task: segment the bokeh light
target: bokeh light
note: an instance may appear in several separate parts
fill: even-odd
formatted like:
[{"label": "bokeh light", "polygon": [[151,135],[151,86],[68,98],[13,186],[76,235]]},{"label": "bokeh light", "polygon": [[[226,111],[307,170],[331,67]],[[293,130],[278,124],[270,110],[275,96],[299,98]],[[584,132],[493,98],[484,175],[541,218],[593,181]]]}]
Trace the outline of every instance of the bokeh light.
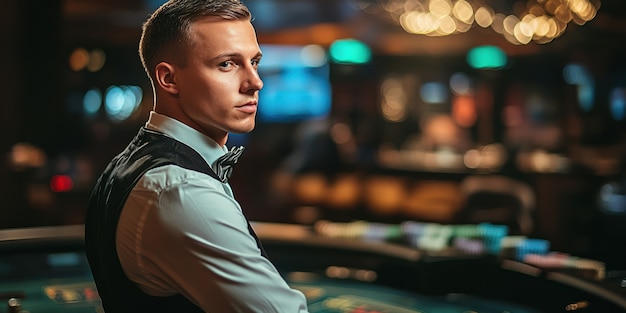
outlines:
[{"label": "bokeh light", "polygon": [[100,90],[96,88],[93,88],[88,90],[85,94],[83,98],[83,110],[87,116],[92,116],[96,115],[99,111],[102,105],[102,94]]},{"label": "bokeh light", "polygon": [[72,178],[67,175],[54,175],[50,180],[50,187],[53,192],[58,192],[56,193],[64,192],[68,192],[72,190],[73,188],[73,182]]},{"label": "bokeh light", "polygon": [[96,72],[102,69],[105,64],[106,60],[106,53],[101,49],[96,48],[90,51],[82,47],[78,47],[71,52],[68,62],[71,69],[76,72],[84,70],[91,72]]},{"label": "bokeh light", "polygon": [[580,107],[585,111],[589,111],[593,108],[595,95],[595,86],[593,78],[584,65],[572,63],[565,66],[563,70],[563,76],[566,83],[577,87],[577,97]]},{"label": "bokeh light", "polygon": [[[580,0],[554,0],[544,1],[528,0],[523,11],[516,8],[510,11],[517,11],[516,15],[503,12],[496,12],[489,4],[479,0],[426,0],[422,1],[408,0],[378,0],[380,7],[391,15],[406,32],[431,36],[442,36],[463,33],[468,31],[474,23],[484,28],[491,27],[495,32],[504,36],[506,40],[513,44],[520,45],[535,42],[541,44],[549,43],[563,34],[569,23],[582,25],[591,20],[596,16],[600,1]],[[372,9],[373,5],[369,1],[361,0],[356,7],[376,15],[378,11]],[[504,8],[499,4],[498,9]]]},{"label": "bokeh light", "polygon": [[115,85],[108,88],[105,93],[105,110],[109,118],[113,121],[118,122],[127,119],[138,108],[143,98],[143,90],[138,86],[130,86],[126,85],[122,86],[117,86]]},{"label": "bokeh light", "polygon": [[334,62],[341,63],[357,64],[361,64],[366,63],[370,61],[372,57],[372,53],[369,47],[364,43],[355,39],[342,39],[336,41],[332,43],[329,49],[331,58]]},{"label": "bokeh light", "polygon": [[434,104],[442,104],[448,101],[448,91],[446,87],[447,86],[440,82],[428,82],[423,84],[420,90],[420,94],[421,98],[425,103]]}]

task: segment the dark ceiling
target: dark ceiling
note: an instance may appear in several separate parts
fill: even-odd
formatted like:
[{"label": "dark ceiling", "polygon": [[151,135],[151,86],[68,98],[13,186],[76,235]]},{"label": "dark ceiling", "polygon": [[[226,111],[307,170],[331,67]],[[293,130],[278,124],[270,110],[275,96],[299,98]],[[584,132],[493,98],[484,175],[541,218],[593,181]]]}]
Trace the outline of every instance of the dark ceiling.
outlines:
[{"label": "dark ceiling", "polygon": [[[485,29],[475,26],[467,33],[441,37],[431,37],[409,34],[403,31],[401,27],[392,23],[388,17],[367,13],[356,9],[352,0],[247,0],[247,4],[255,16],[255,25],[259,34],[259,40],[264,43],[306,44],[313,43],[326,46],[336,39],[351,37],[367,42],[378,53],[396,55],[451,55],[464,53],[471,47],[480,44],[494,44],[500,46],[510,54],[533,54],[565,50],[575,47],[586,47],[590,49],[621,49],[626,35],[626,0],[603,0],[597,15],[593,20],[581,26],[571,23],[563,35],[552,42],[547,44],[512,45],[501,36],[490,29]],[[121,45],[135,46],[139,37],[140,25],[163,0],[63,0],[63,15],[64,35],[68,43],[84,44]],[[514,7],[524,0],[497,0],[499,7]],[[372,2],[378,0],[366,0]]]}]

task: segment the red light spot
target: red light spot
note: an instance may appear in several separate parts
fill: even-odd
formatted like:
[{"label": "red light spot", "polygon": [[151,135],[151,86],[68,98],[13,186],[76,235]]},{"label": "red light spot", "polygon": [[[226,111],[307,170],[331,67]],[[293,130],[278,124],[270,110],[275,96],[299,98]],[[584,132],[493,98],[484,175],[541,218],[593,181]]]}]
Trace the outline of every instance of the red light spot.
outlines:
[{"label": "red light spot", "polygon": [[73,187],[73,182],[71,178],[69,176],[65,175],[54,175],[51,179],[50,184],[51,190],[54,192],[66,192],[70,191]]},{"label": "red light spot", "polygon": [[99,299],[99,296],[96,290],[92,288],[88,287],[85,287],[83,291],[83,292],[87,301],[93,301]]}]

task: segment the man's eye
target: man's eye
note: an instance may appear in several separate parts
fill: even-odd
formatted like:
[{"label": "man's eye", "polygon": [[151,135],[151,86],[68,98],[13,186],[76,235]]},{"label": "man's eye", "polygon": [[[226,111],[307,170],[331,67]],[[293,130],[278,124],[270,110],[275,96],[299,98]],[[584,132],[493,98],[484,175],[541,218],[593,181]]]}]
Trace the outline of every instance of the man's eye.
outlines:
[{"label": "man's eye", "polygon": [[219,66],[225,68],[233,66],[235,64],[231,61],[225,61],[220,63],[219,62]]}]

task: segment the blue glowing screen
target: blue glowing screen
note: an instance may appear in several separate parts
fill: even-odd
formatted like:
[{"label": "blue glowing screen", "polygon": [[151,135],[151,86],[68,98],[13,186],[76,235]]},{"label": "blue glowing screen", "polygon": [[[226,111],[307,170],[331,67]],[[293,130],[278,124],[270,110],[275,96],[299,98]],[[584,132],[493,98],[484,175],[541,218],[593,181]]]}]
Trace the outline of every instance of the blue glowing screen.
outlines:
[{"label": "blue glowing screen", "polygon": [[264,83],[264,87],[259,93],[259,106],[258,117],[260,121],[279,122],[299,121],[314,118],[324,117],[329,113],[331,106],[331,86],[329,76],[329,64],[326,52],[321,47],[311,46],[262,45],[263,58],[259,66],[259,73]]}]

